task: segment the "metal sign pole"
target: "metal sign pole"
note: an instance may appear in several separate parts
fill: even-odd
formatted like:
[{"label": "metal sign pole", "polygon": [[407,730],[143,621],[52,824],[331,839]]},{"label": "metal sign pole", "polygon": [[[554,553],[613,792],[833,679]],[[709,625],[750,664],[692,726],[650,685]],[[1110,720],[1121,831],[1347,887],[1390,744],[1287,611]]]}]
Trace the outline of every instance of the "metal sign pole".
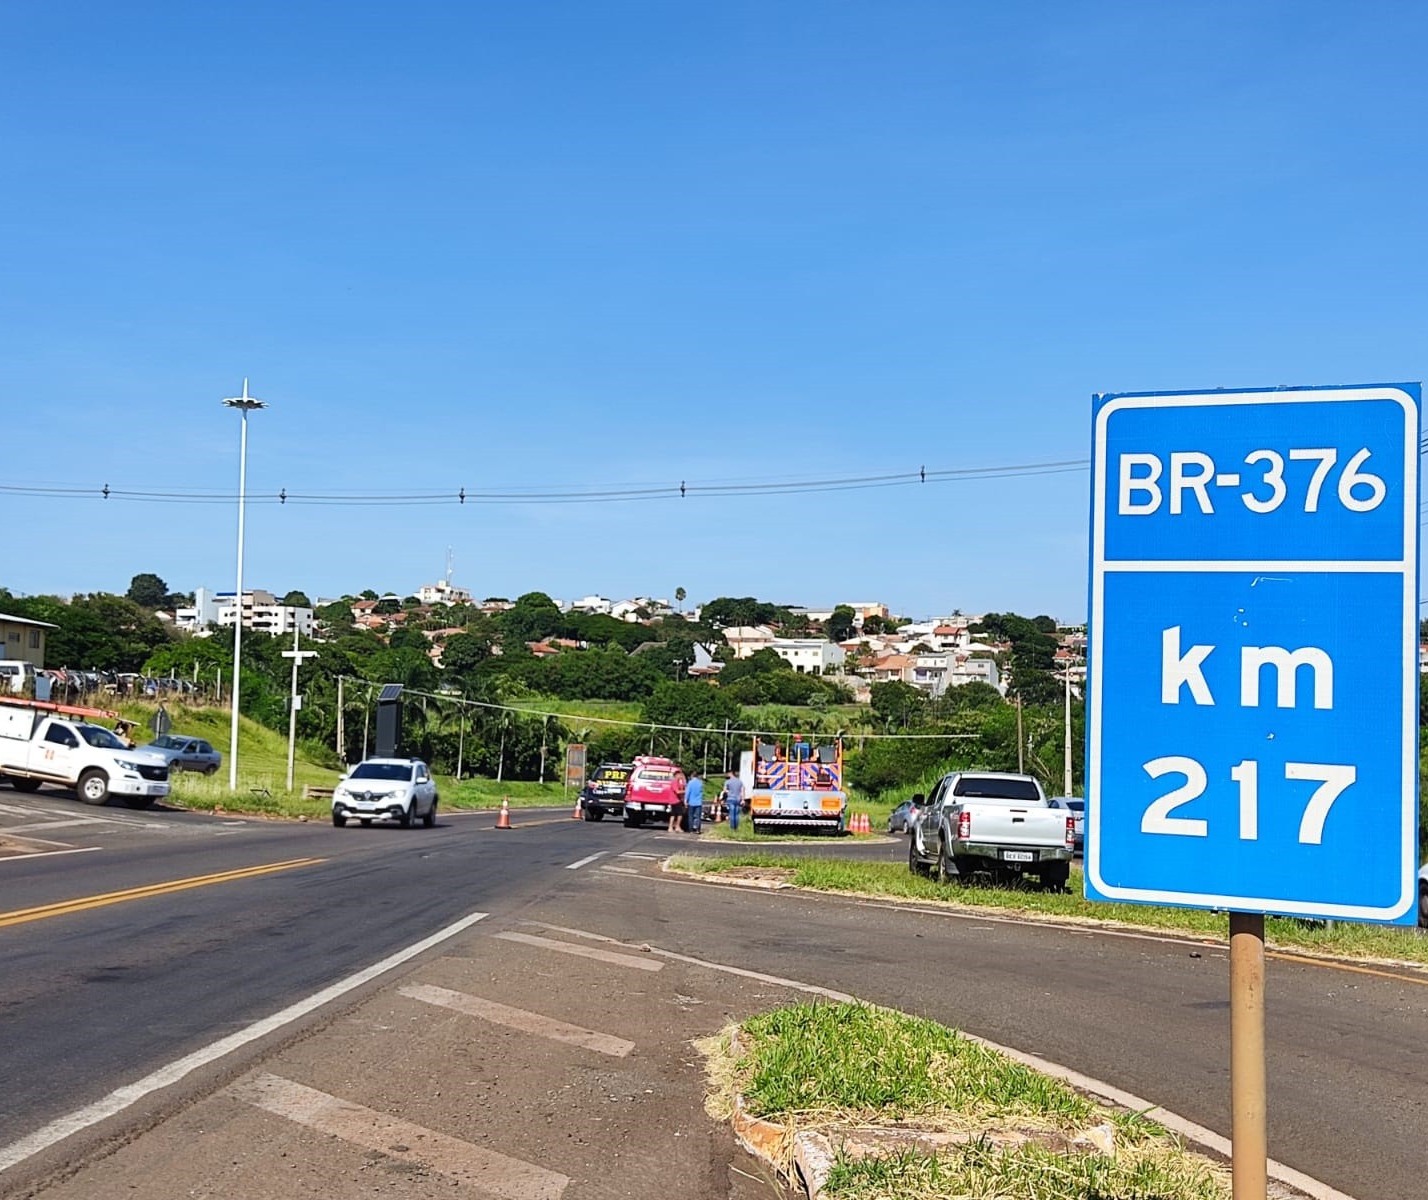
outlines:
[{"label": "metal sign pole", "polygon": [[1267,1176],[1265,1027],[1264,1012],[1265,959],[1264,954],[1264,915],[1234,912],[1230,913],[1231,1100],[1232,1142],[1232,1192],[1234,1200],[1266,1200]]}]

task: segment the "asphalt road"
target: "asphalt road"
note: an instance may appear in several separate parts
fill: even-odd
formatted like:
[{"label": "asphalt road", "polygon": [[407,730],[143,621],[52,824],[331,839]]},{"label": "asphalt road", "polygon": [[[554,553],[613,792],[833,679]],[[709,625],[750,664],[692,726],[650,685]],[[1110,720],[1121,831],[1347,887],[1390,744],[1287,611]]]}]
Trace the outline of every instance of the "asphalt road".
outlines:
[{"label": "asphalt road", "polygon": [[[492,831],[493,816],[444,816],[437,830],[362,829],[215,818],[179,813],[105,813],[91,823],[35,831],[34,825],[63,819],[64,804],[0,791],[0,835],[59,840],[79,852],[0,860],[0,1009],[5,1085],[0,1091],[0,1147],[125,1082],[345,976],[477,909],[506,929],[556,927],[845,992],[941,1020],[1127,1089],[1215,1130],[1228,1134],[1228,967],[1223,950],[1189,943],[670,879],[648,858],[690,845],[691,838],[521,812],[511,833]],[[1422,1151],[1428,1132],[1428,977],[1273,959],[1267,988],[1271,1155],[1362,1200],[1420,1195]],[[294,860],[316,860],[264,874],[8,924],[4,915],[33,906]],[[589,996],[557,972],[534,974],[526,987],[532,1009],[547,989],[548,1011],[577,1012]],[[904,841],[861,843],[853,853],[902,861]],[[334,1017],[326,1011],[303,1026],[314,1037]],[[491,943],[477,940],[466,954],[480,962]],[[23,815],[32,799],[45,811]]]}]

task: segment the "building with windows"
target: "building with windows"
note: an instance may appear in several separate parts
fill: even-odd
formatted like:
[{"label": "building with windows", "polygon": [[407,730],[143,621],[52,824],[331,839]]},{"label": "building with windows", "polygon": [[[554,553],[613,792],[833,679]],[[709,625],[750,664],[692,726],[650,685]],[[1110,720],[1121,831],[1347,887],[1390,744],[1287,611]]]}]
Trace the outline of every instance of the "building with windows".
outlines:
[{"label": "building with windows", "polygon": [[175,626],[195,634],[235,625],[240,613],[243,629],[277,635],[290,634],[296,629],[301,635],[312,637],[315,625],[313,608],[304,606],[284,605],[270,592],[260,589],[252,589],[243,593],[240,604],[235,602],[233,592],[212,592],[200,587],[194,592],[194,605],[177,609],[175,616]]},{"label": "building with windows", "polygon": [[799,673],[818,675],[841,673],[846,660],[846,654],[842,646],[823,639],[809,638],[776,638],[769,647]]},{"label": "building with windows", "polygon": [[440,580],[435,583],[422,585],[416,593],[418,601],[424,605],[440,604],[449,606],[460,605],[469,605],[472,601],[472,596],[469,590],[455,586],[448,580]]},{"label": "building with windows", "polygon": [[45,656],[46,631],[59,627],[53,624],[12,615],[0,613],[0,658],[26,662],[38,668],[44,666]]}]

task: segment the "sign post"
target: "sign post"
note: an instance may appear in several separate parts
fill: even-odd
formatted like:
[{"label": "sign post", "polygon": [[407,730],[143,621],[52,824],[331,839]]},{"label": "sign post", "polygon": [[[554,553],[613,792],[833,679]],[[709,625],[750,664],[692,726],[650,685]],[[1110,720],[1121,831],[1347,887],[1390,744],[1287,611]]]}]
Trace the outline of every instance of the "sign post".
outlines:
[{"label": "sign post", "polygon": [[1418,454],[1421,388],[1405,385],[1095,396],[1093,403],[1092,538],[1087,708],[1085,880],[1088,899],[1226,910],[1231,914],[1232,1102],[1235,1200],[1261,1200],[1265,1193],[1264,915],[1411,924],[1416,918],[1418,638]]}]

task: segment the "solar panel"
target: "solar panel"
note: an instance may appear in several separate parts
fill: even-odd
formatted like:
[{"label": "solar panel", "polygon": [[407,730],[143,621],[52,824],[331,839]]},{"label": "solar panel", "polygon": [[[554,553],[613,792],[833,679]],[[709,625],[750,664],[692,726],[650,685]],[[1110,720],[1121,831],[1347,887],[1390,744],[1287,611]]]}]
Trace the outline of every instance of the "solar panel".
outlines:
[{"label": "solar panel", "polygon": [[382,686],[381,690],[378,697],[378,702],[390,702],[398,700],[403,690],[403,685],[399,684],[391,683]]}]

